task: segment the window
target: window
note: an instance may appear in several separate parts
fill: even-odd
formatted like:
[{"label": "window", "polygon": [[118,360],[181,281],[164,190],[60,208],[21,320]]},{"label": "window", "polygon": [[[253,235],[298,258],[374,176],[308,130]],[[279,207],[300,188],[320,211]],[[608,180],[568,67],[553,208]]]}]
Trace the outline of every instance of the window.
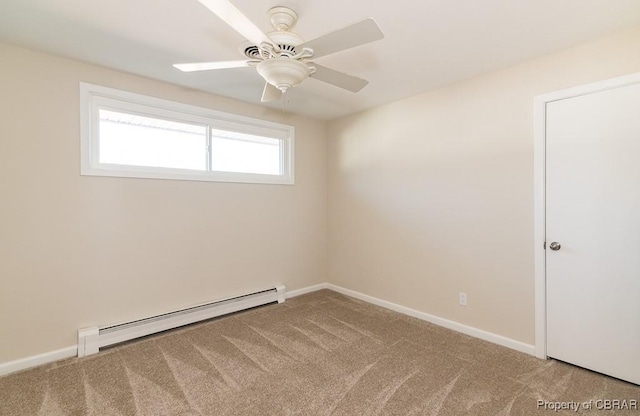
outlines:
[{"label": "window", "polygon": [[294,127],[235,115],[88,84],[81,83],[81,175],[212,181],[293,184],[293,145]]}]

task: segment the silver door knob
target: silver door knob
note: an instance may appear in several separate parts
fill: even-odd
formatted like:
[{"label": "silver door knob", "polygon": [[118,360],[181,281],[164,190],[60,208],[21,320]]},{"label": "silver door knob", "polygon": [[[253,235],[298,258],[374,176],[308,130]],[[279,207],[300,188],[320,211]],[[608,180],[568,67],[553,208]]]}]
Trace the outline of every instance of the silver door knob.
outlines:
[{"label": "silver door knob", "polygon": [[552,242],[549,247],[551,250],[556,251],[557,251],[561,249],[561,244],[557,242]]}]

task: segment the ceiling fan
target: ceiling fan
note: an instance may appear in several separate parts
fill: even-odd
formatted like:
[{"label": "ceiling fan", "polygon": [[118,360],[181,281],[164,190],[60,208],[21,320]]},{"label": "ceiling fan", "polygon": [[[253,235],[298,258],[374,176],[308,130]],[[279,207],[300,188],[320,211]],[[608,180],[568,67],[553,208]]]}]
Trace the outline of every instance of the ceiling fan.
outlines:
[{"label": "ceiling fan", "polygon": [[206,7],[247,39],[249,43],[242,46],[241,50],[246,60],[174,64],[176,68],[186,72],[255,66],[257,71],[266,81],[261,101],[266,102],[278,100],[281,95],[310,77],[353,92],[358,92],[368,84],[366,80],[325,67],[309,60],[348,49],[381,39],[385,36],[373,18],[368,18],[310,41],[306,41],[299,35],[291,31],[297,22],[298,16],[292,9],[283,6],[273,7],[268,12],[268,16],[275,30],[265,34],[252,22],[229,0],[198,0]]}]

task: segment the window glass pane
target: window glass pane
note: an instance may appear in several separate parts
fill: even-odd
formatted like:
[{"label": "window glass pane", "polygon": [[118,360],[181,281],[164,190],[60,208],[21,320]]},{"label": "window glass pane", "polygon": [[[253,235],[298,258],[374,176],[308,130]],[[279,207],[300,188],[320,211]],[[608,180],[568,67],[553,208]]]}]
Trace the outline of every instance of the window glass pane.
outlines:
[{"label": "window glass pane", "polygon": [[295,130],[293,126],[231,114],[84,83],[80,83],[81,111],[81,175],[223,182],[263,183],[288,185],[294,184],[293,151]]},{"label": "window glass pane", "polygon": [[212,170],[217,171],[246,173],[276,175],[281,175],[281,150],[282,140],[278,139],[228,131],[212,129]]},{"label": "window glass pane", "polygon": [[198,170],[206,170],[206,126],[197,125],[177,122],[100,109],[99,114],[99,146],[99,163]]}]

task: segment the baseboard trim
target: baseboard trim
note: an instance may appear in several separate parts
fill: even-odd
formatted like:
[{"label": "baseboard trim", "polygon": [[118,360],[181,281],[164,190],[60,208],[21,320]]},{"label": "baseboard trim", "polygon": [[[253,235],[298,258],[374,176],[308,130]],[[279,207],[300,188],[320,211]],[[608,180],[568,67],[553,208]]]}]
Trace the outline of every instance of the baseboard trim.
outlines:
[{"label": "baseboard trim", "polygon": [[[371,296],[330,283],[322,283],[284,293],[287,299],[325,289],[329,289],[342,294],[410,316],[471,336],[531,355],[535,355],[535,346],[473,327],[413,309]],[[6,375],[56,361],[77,356],[77,345],[69,347],[0,364],[0,376]]]},{"label": "baseboard trim", "polygon": [[77,356],[77,346],[72,346],[57,350],[16,360],[0,364],[0,376],[2,376],[21,371],[34,367],[60,360]]},{"label": "baseboard trim", "polygon": [[535,346],[528,344],[503,336],[433,315],[419,311],[400,305],[364,294],[332,284],[327,284],[326,288],[363,301],[432,323],[458,332],[490,342],[524,353],[535,356]]},{"label": "baseboard trim", "polygon": [[298,296],[313,292],[324,289],[327,289],[329,285],[328,283],[321,283],[319,284],[295,290],[290,291],[286,291],[285,294],[286,299],[289,299]]}]

